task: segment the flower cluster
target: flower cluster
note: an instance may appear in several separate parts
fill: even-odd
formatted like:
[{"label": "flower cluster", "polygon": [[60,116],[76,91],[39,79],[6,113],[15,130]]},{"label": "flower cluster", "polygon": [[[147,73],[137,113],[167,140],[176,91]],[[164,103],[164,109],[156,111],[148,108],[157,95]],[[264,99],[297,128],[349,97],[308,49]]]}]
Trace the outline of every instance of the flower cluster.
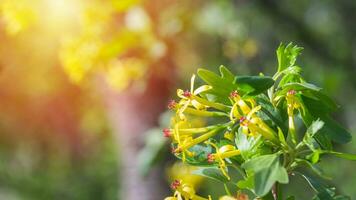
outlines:
[{"label": "flower cluster", "polygon": [[[163,135],[171,140],[172,153],[184,162],[201,168],[193,173],[221,181],[224,186],[227,195],[219,199],[249,199],[243,192],[248,189],[255,198],[263,197],[271,191],[274,199],[279,199],[276,190],[279,184],[288,184],[290,175],[298,173],[311,184],[315,182],[312,178],[298,171],[299,166],[305,165],[315,172],[313,165],[318,162],[321,154],[331,153],[340,157],[356,160],[356,156],[332,151],[331,146],[332,142],[344,143],[350,141],[350,134],[328,116],[337,107],[333,101],[323,93],[319,87],[305,82],[301,76],[299,67],[295,66],[295,58],[300,52],[300,47],[290,45],[281,45],[277,51],[278,63],[278,71],[273,77],[263,76],[235,76],[224,66],[220,66],[220,76],[210,71],[203,69],[198,69],[198,75],[206,83],[195,89],[196,75],[192,76],[189,90],[177,89],[178,100],[170,100],[167,107],[174,112],[170,127],[163,129]],[[172,184],[172,188],[175,192],[173,196],[165,199],[193,200],[210,199],[198,196],[192,186],[176,179]],[[204,126],[194,126],[193,119],[199,119],[205,122]],[[304,127],[297,126],[296,120],[303,122]],[[231,187],[236,191],[236,196],[232,197]],[[338,135],[333,134],[332,131],[338,131]],[[322,194],[333,197],[334,194]],[[316,191],[319,199],[320,191]],[[233,174],[235,170],[239,175]],[[316,185],[311,185],[314,189]]]}]

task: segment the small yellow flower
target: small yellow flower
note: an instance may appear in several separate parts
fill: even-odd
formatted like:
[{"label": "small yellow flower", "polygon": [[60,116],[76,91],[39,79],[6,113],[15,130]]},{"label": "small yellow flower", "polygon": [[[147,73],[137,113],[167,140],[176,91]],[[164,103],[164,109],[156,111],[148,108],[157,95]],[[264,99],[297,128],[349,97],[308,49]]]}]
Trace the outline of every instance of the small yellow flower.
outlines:
[{"label": "small yellow flower", "polygon": [[194,90],[195,75],[193,75],[191,79],[191,83],[190,90],[186,90],[178,89],[177,92],[177,96],[181,98],[181,99],[178,103],[172,100],[169,104],[167,108],[175,109],[178,117],[182,120],[186,120],[185,114],[190,114],[198,116],[210,117],[217,116],[229,116],[223,112],[209,111],[206,109],[210,107],[222,111],[226,111],[231,110],[227,106],[219,103],[209,101],[201,97],[198,95],[209,90],[213,87],[208,85],[203,85]]},{"label": "small yellow flower", "polygon": [[176,149],[175,148],[174,153],[182,153],[182,161],[184,162],[186,159],[186,154],[188,154],[188,156],[193,156],[194,154],[188,150],[190,148],[197,144],[201,143],[216,135],[219,132],[220,128],[217,128],[209,131],[195,138],[194,138],[191,136],[186,136],[182,135],[182,137],[179,133],[179,129],[177,128],[176,127],[174,132],[175,132],[177,136],[177,141],[178,145]]},{"label": "small yellow flower", "polygon": [[295,144],[297,143],[296,139],[296,135],[294,117],[294,109],[297,109],[301,107],[301,103],[295,96],[296,92],[295,90],[291,90],[289,91],[288,91],[285,97],[287,102],[287,110],[289,127],[289,131],[291,135],[292,142]]},{"label": "small yellow flower", "polygon": [[224,159],[240,155],[240,150],[236,149],[234,146],[230,145],[225,145],[219,148],[213,143],[209,142],[205,142],[208,144],[212,146],[216,149],[216,153],[208,154],[208,156],[207,158],[209,163],[212,163],[217,162],[219,165],[219,167],[222,172],[227,179],[230,180],[230,178],[227,172],[227,167]]},{"label": "small yellow flower", "polygon": [[231,99],[235,102],[230,112],[230,117],[231,121],[237,121],[238,118],[240,123],[240,124],[244,133],[251,136],[256,136],[260,134],[267,139],[271,140],[272,141],[276,141],[276,134],[274,130],[270,128],[267,124],[265,124],[261,118],[256,115],[256,111],[257,112],[261,109],[260,105],[256,106],[255,100],[251,99],[246,99],[246,101],[240,97],[240,95],[235,91],[233,91],[230,96]]},{"label": "small yellow flower", "polygon": [[172,182],[171,187],[175,191],[173,196],[165,198],[165,200],[210,200],[210,196],[208,199],[200,196],[195,194],[197,193],[196,192],[193,187],[189,184],[185,183],[181,180],[176,180]]},{"label": "small yellow flower", "polygon": [[190,91],[186,90],[186,91],[181,90],[183,89],[178,89],[177,92],[177,96],[181,98],[180,102],[178,103],[179,107],[177,110],[177,112],[178,116],[182,119],[185,119],[185,117],[183,113],[189,106],[192,106],[198,110],[205,110],[208,106],[202,104],[197,101],[194,97],[201,93],[211,89],[212,87],[208,85],[203,85],[196,89],[194,89],[195,75],[193,74],[191,78],[191,80]]},{"label": "small yellow flower", "polygon": [[237,119],[235,118],[239,118],[244,115],[247,115],[251,110],[250,106],[249,106],[246,101],[248,101],[251,105],[253,107],[254,107],[256,103],[255,102],[253,99],[242,99],[242,98],[238,93],[237,91],[233,91],[232,93],[231,91],[230,97],[233,101],[234,102],[235,102],[231,110],[230,114],[230,118],[232,121]]}]

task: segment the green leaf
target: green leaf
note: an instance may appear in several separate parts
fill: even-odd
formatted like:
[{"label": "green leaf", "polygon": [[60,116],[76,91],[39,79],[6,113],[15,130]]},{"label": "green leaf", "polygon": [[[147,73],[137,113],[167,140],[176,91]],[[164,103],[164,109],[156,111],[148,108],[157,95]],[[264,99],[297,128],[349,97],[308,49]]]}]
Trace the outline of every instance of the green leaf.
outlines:
[{"label": "green leaf", "polygon": [[274,81],[271,77],[263,76],[236,76],[234,82],[240,89],[241,90],[251,95],[256,95],[261,93],[265,91],[274,85]]},{"label": "green leaf", "polygon": [[242,166],[244,169],[252,171],[254,174],[254,187],[255,193],[259,196],[263,196],[267,194],[271,189],[274,183],[277,181],[281,183],[288,183],[289,181],[287,172],[285,168],[280,164],[279,159],[279,155],[275,154],[271,154],[269,155],[265,155],[253,158],[244,163]]},{"label": "green leaf", "polygon": [[351,200],[351,197],[343,195],[338,195],[334,197],[334,200]]},{"label": "green leaf", "polygon": [[247,177],[246,178],[241,180],[237,182],[237,186],[242,189],[246,189],[253,190],[254,188],[254,175],[252,171],[246,170]]},{"label": "green leaf", "polygon": [[312,137],[324,126],[324,122],[318,119],[319,120],[317,120],[313,122],[312,123],[308,128],[306,132],[306,135],[310,137]]},{"label": "green leaf", "polygon": [[325,154],[331,154],[337,157],[349,160],[356,161],[356,155],[354,154],[345,153],[332,151],[323,151],[320,153]]},{"label": "green leaf", "polygon": [[350,133],[338,123],[334,120],[329,117],[324,117],[320,118],[325,122],[325,124],[323,128],[322,127],[321,132],[325,133],[332,141],[342,144],[350,142],[352,139],[352,137]]},{"label": "green leaf", "polygon": [[235,143],[238,149],[240,150],[242,158],[245,160],[249,159],[250,158],[259,154],[259,147],[262,143],[261,136],[257,137],[247,137],[242,131],[242,129],[241,126],[236,134],[235,141]]},{"label": "green leaf", "polygon": [[322,200],[333,200],[333,198],[330,194],[327,189],[329,187],[324,183],[320,181],[320,180],[315,177],[303,174],[302,174],[298,172],[309,184],[317,193],[317,197]]},{"label": "green leaf", "polygon": [[[302,80],[301,75],[299,74],[285,74],[279,82],[278,85],[278,87],[282,87],[286,84],[293,82],[301,82]],[[286,71],[285,69],[284,71]]]},{"label": "green leaf", "polygon": [[198,71],[197,73],[200,78],[208,84],[212,86],[212,89],[208,91],[207,92],[207,93],[215,95],[221,98],[229,99],[228,98],[231,92],[237,89],[237,86],[231,81],[228,80],[230,79],[223,78],[211,71],[203,69],[198,69]]},{"label": "green leaf", "polygon": [[278,48],[276,52],[278,61],[278,72],[280,72],[287,68],[292,66],[295,64],[297,56],[300,54],[303,49],[302,47],[298,47],[297,45],[292,46],[294,45],[291,43],[290,43],[286,46],[281,43]]},{"label": "green leaf", "polygon": [[303,92],[303,95],[300,96],[304,104],[314,116],[318,117],[319,116],[324,116],[336,110],[338,106],[334,103],[332,99],[320,92],[315,91],[309,92],[311,91]]},{"label": "green leaf", "polygon": [[[211,153],[212,153],[212,149],[210,145],[205,145],[197,144],[190,148],[189,151],[193,153],[194,155],[193,157],[187,156],[186,158],[186,162],[191,165],[198,166],[210,166],[212,165],[208,162],[207,161],[207,155]],[[176,155],[177,158],[182,159],[181,154],[177,154],[179,155]]]},{"label": "green leaf", "polygon": [[[313,138],[308,137],[305,138],[305,141],[307,145],[313,145],[308,147],[310,147],[311,148],[313,147],[317,149],[319,144],[322,149],[331,150],[332,148],[332,144],[330,139],[325,133],[320,130],[316,133],[315,133]],[[305,112],[300,111],[301,116],[304,123],[308,128],[312,123],[315,118],[311,115],[307,109],[305,109]],[[316,142],[312,139],[314,138],[315,139],[317,143],[317,144],[314,143]]]},{"label": "green leaf", "polygon": [[324,125],[324,122],[318,119],[318,120],[312,122],[312,123],[308,128],[303,139],[303,141],[311,150],[316,151],[314,150],[319,149],[319,145],[318,145],[317,141],[315,141],[314,137],[318,132]]},{"label": "green leaf", "polygon": [[316,85],[309,83],[304,82],[302,83],[288,83],[282,86],[282,90],[286,92],[292,89],[298,91],[310,90],[315,91],[320,91],[322,88],[316,86]]},{"label": "green leaf", "polygon": [[320,88],[312,84],[304,82],[302,83],[297,83],[293,82],[295,83],[289,83],[285,84],[281,87],[282,89],[277,92],[275,96],[284,96],[288,91],[293,90],[300,91],[301,95],[299,93],[298,98],[299,98],[303,101],[306,106],[310,105],[311,112],[317,114],[316,116],[325,115],[335,111],[338,107],[338,106],[330,97],[326,95],[322,92],[322,88]]},{"label": "green leaf", "polygon": [[[279,109],[275,108],[271,103],[266,95],[262,94],[256,97],[256,102],[263,107],[261,109],[262,112],[257,113],[263,113],[275,124],[272,124],[272,126],[277,125],[280,129],[281,127],[282,132],[286,134],[288,132],[288,128],[284,122],[284,121],[280,112]],[[264,121],[268,120],[260,116]],[[284,136],[286,136],[285,134]]]},{"label": "green leaf", "polygon": [[309,162],[308,160],[302,159],[297,158],[296,161],[297,163],[302,165],[308,168],[309,169],[314,173],[320,177],[324,179],[331,179],[330,177],[326,176],[320,168],[318,168],[318,166]]},{"label": "green leaf", "polygon": [[233,81],[235,77],[231,72],[232,71],[227,70],[229,69],[224,66],[222,64],[219,68],[220,73],[222,78],[224,78],[230,81],[230,82],[234,82]]},{"label": "green leaf", "polygon": [[223,183],[228,183],[229,181],[222,173],[219,169],[215,168],[208,167],[210,168],[201,168],[193,171],[192,174],[203,176]]},{"label": "green leaf", "polygon": [[326,184],[319,179],[313,176],[308,175],[297,172],[299,174],[305,179],[314,190],[315,191],[317,192],[316,197],[313,198],[313,200],[350,200],[350,198],[346,196],[340,195],[336,195],[334,187],[331,187]]},{"label": "green leaf", "polygon": [[302,115],[303,119],[303,121],[307,122],[307,125],[309,125],[311,119],[314,118],[320,118],[325,123],[323,128],[320,130],[320,134],[316,134],[316,137],[323,137],[318,135],[324,135],[331,139],[332,141],[343,144],[351,141],[352,137],[350,133],[337,122],[328,116],[329,110],[327,109],[318,101],[302,95],[303,104],[308,112],[310,114]]}]

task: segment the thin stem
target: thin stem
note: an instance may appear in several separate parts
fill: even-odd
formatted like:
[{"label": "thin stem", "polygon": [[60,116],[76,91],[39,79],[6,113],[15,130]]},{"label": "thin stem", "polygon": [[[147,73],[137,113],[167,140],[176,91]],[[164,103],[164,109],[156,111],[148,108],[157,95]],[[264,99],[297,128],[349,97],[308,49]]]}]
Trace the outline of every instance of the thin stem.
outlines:
[{"label": "thin stem", "polygon": [[272,191],[272,195],[274,199],[274,200],[278,200],[278,183],[277,182],[273,185],[272,189],[271,193]]},{"label": "thin stem", "polygon": [[227,194],[227,195],[232,196],[230,191],[226,184],[224,182],[224,188]]}]

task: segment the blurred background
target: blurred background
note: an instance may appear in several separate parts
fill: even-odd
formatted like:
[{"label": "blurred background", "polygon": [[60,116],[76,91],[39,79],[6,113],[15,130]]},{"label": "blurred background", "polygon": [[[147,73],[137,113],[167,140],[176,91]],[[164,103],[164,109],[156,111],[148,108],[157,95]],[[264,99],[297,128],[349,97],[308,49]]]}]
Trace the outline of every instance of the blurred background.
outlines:
[{"label": "blurred background", "polygon": [[[191,74],[200,66],[216,71],[219,65],[223,64],[237,74],[251,75],[261,73],[272,76],[276,68],[275,51],[280,42],[292,42],[305,48],[297,63],[303,68],[305,79],[321,86],[342,106],[334,116],[354,134],[356,130],[356,25],[356,2],[351,0],[301,0],[297,1],[257,0],[111,0],[0,0],[0,200],[50,200],[54,199],[83,200],[110,200],[114,199],[137,200],[158,200],[169,194],[169,179],[189,169],[177,164],[173,165],[174,159],[167,148],[168,142],[162,137],[161,128],[167,125],[167,116],[164,112],[168,100],[175,95],[175,87],[187,88]],[[325,158],[322,164],[340,192],[356,198],[354,187],[356,183],[355,162]],[[214,182],[203,180],[197,177],[187,177],[196,183],[206,181],[200,189],[202,194],[212,193],[213,197],[222,194],[220,188],[213,187]],[[304,183],[293,179],[294,189],[286,191],[303,199],[309,194]],[[334,146],[338,150],[356,153],[356,140],[345,146]]]}]

